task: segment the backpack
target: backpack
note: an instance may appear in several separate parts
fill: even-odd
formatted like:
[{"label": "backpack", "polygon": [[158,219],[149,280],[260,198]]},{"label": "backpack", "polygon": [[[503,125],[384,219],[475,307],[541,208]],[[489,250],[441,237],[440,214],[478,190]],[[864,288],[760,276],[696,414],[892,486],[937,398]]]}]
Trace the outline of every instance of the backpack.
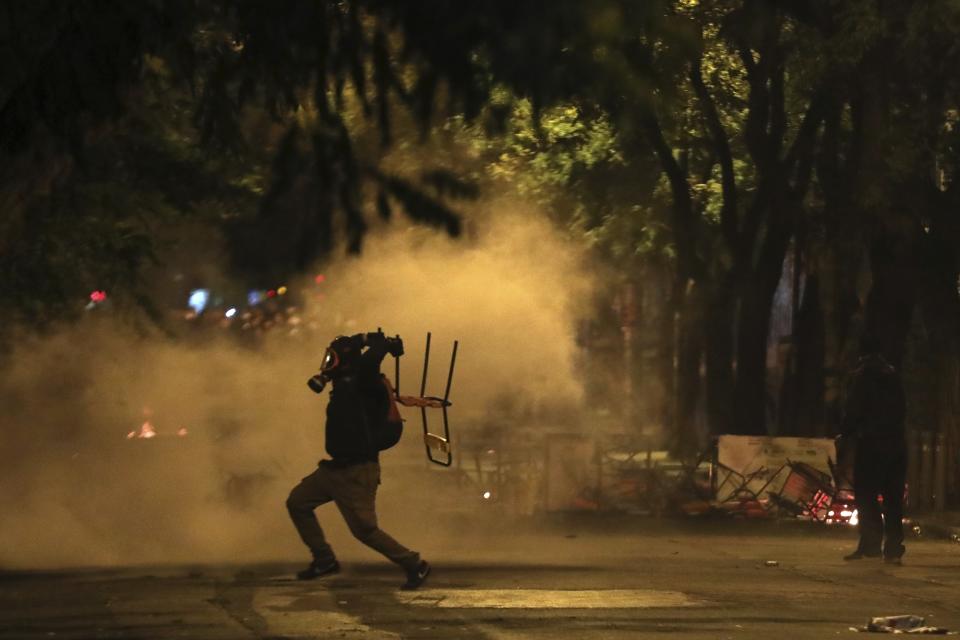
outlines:
[{"label": "backpack", "polygon": [[389,380],[385,375],[381,373],[381,391],[386,397],[386,413],[374,426],[371,435],[372,444],[380,451],[388,449],[397,444],[402,436],[403,426],[403,421],[395,399],[396,394]]}]

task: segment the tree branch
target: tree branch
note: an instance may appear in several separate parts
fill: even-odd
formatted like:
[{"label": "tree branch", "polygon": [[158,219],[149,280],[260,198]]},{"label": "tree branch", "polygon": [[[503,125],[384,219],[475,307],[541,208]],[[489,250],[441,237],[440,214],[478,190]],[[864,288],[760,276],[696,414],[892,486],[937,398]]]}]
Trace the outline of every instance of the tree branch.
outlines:
[{"label": "tree branch", "polygon": [[796,136],[783,162],[785,175],[794,170],[794,182],[791,188],[791,195],[795,198],[802,199],[805,195],[808,188],[813,167],[816,147],[816,137],[824,118],[827,99],[825,90],[820,90],[812,98]]},{"label": "tree branch", "polygon": [[648,113],[641,118],[643,128],[659,159],[663,170],[670,183],[673,197],[675,226],[674,232],[678,256],[678,265],[680,272],[689,277],[697,278],[703,275],[704,267],[696,252],[697,218],[694,212],[687,175],[682,169],[674,156],[673,151],[665,139],[659,122],[654,114]]},{"label": "tree branch", "polygon": [[721,170],[723,202],[721,209],[721,229],[730,248],[736,245],[738,196],[731,149],[728,136],[721,121],[714,101],[703,80],[701,65],[702,58],[698,59],[690,65],[690,80],[702,109],[708,130],[714,142]]},{"label": "tree branch", "polygon": [[842,181],[839,157],[840,157],[839,145],[841,132],[841,117],[842,105],[841,101],[835,99],[827,102],[824,108],[824,131],[817,155],[816,166],[818,181],[828,206],[832,205],[840,196],[842,192]]},{"label": "tree branch", "polygon": [[767,137],[767,160],[774,166],[779,160],[787,127],[784,88],[784,67],[783,62],[777,53],[777,60],[772,64],[773,68],[769,83],[769,107],[770,111],[769,130]]},{"label": "tree branch", "polygon": [[748,83],[750,87],[748,99],[748,113],[744,132],[745,144],[755,164],[759,165],[763,161],[764,141],[767,126],[768,108],[768,98],[765,78],[761,71],[761,66],[754,61],[752,51],[745,45],[740,43],[737,47],[741,60],[747,72]]}]

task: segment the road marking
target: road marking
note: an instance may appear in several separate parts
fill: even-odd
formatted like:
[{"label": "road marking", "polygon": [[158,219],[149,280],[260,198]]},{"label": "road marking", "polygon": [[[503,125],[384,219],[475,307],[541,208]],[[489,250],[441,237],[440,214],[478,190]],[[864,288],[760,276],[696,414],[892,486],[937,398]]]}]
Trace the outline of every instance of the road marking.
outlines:
[{"label": "road marking", "polygon": [[544,609],[613,609],[666,608],[700,606],[705,603],[694,600],[682,592],[644,589],[582,590],[503,589],[426,589],[413,592],[398,592],[398,599],[406,604],[444,608]]},{"label": "road marking", "polygon": [[253,608],[265,621],[271,634],[292,638],[328,638],[332,636],[362,637],[366,640],[398,640],[398,635],[373,629],[356,618],[339,610],[336,602],[330,593],[324,590],[306,592],[301,588],[258,589],[254,596]]},{"label": "road marking", "polygon": [[[106,629],[98,629],[103,635],[91,633],[91,637],[114,637],[118,629],[123,629],[122,635],[130,634],[134,637],[170,637],[198,629],[209,630],[202,635],[211,638],[250,638],[248,631],[222,608],[214,604],[215,592],[211,585],[200,582],[191,582],[173,589],[167,588],[166,577],[156,581],[166,586],[151,588],[141,581],[133,582],[133,586],[126,584],[124,577],[114,576],[99,583],[107,597],[105,604],[113,623],[101,623]],[[75,632],[68,628],[63,631],[64,635],[73,636]],[[78,611],[78,620],[87,618]],[[5,635],[0,631],[0,637],[15,637]],[[74,619],[65,616],[65,621]],[[4,621],[0,621],[1,629]]]}]

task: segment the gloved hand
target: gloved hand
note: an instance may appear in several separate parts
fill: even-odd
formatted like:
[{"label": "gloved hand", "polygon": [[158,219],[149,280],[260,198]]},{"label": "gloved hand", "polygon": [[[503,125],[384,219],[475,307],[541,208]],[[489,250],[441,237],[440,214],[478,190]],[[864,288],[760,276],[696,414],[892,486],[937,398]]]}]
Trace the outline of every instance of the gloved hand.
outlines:
[{"label": "gloved hand", "polygon": [[391,338],[386,338],[386,348],[387,352],[395,357],[401,357],[404,353],[404,348],[402,339],[398,336]]},{"label": "gloved hand", "polygon": [[404,352],[403,343],[399,336],[387,338],[382,331],[365,333],[364,340],[365,345],[372,348],[383,348],[385,352],[396,357],[400,357]]},{"label": "gloved hand", "polygon": [[386,338],[382,331],[378,331],[376,332],[370,332],[365,334],[364,338],[365,345],[369,347],[376,347],[383,346],[386,340]]}]

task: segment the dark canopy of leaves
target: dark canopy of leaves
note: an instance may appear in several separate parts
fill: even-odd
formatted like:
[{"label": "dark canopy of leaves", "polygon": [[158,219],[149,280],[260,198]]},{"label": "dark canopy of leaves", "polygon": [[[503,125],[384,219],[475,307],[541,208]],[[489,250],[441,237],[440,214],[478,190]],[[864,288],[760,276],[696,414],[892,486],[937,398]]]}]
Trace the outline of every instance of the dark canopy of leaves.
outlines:
[{"label": "dark canopy of leaves", "polygon": [[[98,166],[87,159],[99,142],[137,124],[129,115],[142,100],[146,81],[156,75],[147,60],[160,60],[165,90],[183,96],[203,148],[225,157],[269,163],[271,176],[255,214],[229,216],[228,232],[238,264],[251,271],[299,269],[329,252],[341,232],[350,250],[361,250],[369,201],[384,218],[398,205],[414,220],[459,234],[460,219],[445,201],[475,195],[475,190],[437,169],[421,177],[392,175],[378,167],[375,153],[362,149],[347,116],[357,108],[371,121],[383,148],[397,136],[398,110],[426,134],[437,113],[477,117],[498,85],[532,99],[535,119],[542,105],[584,95],[584,89],[596,82],[595,62],[605,59],[608,41],[622,37],[622,22],[628,19],[634,37],[641,37],[662,15],[657,2],[628,3],[528,2],[485,0],[466,4],[439,0],[417,2],[293,0],[283,2],[196,0],[33,2],[15,0],[0,7],[0,183],[5,219],[0,227],[0,258],[6,271],[17,271],[37,239],[66,233],[59,220],[88,215],[79,201],[62,195],[76,192]],[[269,155],[246,138],[245,115],[260,109],[289,129]],[[103,272],[87,259],[90,272],[60,281],[61,298],[78,294],[79,280],[102,280]],[[76,258],[69,248],[96,244],[77,226],[54,262],[65,264]],[[128,247],[128,257],[95,251],[108,264],[115,257],[135,271],[148,252]],[[56,280],[59,270],[43,264],[48,253],[33,253],[33,261],[46,280]],[[177,188],[157,195],[169,206],[178,208]],[[306,123],[296,117],[305,110],[314,115]],[[109,223],[98,232],[111,235]],[[40,277],[32,271],[23,281]]]}]

